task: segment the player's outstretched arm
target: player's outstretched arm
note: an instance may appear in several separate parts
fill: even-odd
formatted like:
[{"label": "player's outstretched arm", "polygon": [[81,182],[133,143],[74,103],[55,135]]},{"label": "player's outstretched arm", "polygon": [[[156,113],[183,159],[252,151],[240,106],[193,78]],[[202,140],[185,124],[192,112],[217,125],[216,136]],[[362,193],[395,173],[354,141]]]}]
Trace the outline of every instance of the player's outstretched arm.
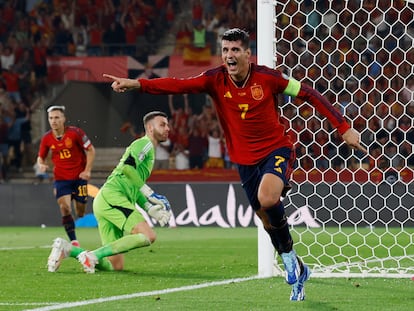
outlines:
[{"label": "player's outstretched arm", "polygon": [[139,81],[135,79],[123,78],[118,77],[108,74],[103,74],[103,77],[110,79],[113,81],[111,85],[112,89],[116,92],[123,92],[128,91],[134,89],[138,89],[142,86],[141,85]]},{"label": "player's outstretched arm", "polygon": [[351,147],[355,149],[359,150],[365,153],[367,153],[367,149],[360,144],[360,135],[354,129],[350,128],[342,135],[343,140]]}]

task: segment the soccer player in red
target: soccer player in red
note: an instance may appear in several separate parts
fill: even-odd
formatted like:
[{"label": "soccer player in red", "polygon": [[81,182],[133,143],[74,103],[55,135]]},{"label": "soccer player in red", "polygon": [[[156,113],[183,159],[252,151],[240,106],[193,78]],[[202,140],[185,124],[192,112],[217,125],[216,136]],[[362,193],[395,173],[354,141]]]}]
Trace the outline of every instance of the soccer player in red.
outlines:
[{"label": "soccer player in red", "polygon": [[235,28],[225,32],[222,38],[222,65],[204,72],[197,76],[184,79],[167,78],[151,79],[131,79],[121,78],[106,74],[104,76],[113,80],[112,87],[115,92],[124,92],[131,89],[137,89],[143,92],[154,94],[207,93],[213,98],[218,118],[223,129],[230,160],[237,165],[242,184],[251,205],[262,222],[271,239],[272,243],[282,260],[286,271],[286,282],[292,286],[290,300],[299,301],[305,299],[304,284],[310,277],[310,269],[297,256],[293,248],[293,241],[290,234],[282,200],[289,189],[289,180],[295,159],[293,144],[284,127],[280,122],[276,98],[280,93],[307,101],[320,113],[326,117],[339,132],[346,143],[353,148],[366,152],[365,148],[360,143],[359,134],[350,127],[342,115],[316,90],[292,78],[287,77],[277,70],[255,64],[250,62],[251,51],[249,47],[249,34],[241,29]]},{"label": "soccer player in red", "polygon": [[46,158],[51,150],[51,160],[54,165],[53,171],[54,175],[54,191],[60,210],[62,217],[62,224],[72,244],[76,246],[80,246],[76,236],[74,219],[72,215],[72,201],[73,199],[77,217],[84,217],[88,197],[87,184],[91,176],[91,171],[95,155],[95,149],[91,142],[83,130],[77,127],[71,126],[65,126],[65,106],[52,106],[47,109],[48,114],[48,118],[51,129],[42,136],[38,154],[37,163],[41,172],[45,172],[48,168]]}]

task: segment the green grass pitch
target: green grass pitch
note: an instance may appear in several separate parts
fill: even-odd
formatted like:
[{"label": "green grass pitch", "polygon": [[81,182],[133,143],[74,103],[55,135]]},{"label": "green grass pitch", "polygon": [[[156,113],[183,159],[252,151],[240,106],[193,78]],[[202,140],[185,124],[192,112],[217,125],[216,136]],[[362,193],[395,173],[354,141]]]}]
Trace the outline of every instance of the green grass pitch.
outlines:
[{"label": "green grass pitch", "polygon": [[[217,310],[345,310],[409,310],[414,304],[414,283],[411,279],[354,278],[311,278],[306,285],[306,300],[302,302],[289,302],[290,288],[281,277],[258,279],[254,277],[257,273],[257,228],[242,228],[226,229],[213,227],[209,228],[155,228],[159,239],[151,246],[126,253],[126,270],[121,272],[99,272],[90,275],[83,273],[78,262],[71,258],[65,260],[57,273],[49,273],[45,267],[53,238],[58,236],[65,237],[63,228],[17,227],[0,227],[0,310],[157,310]],[[97,228],[78,228],[78,237],[84,248],[94,248],[100,245]]]}]

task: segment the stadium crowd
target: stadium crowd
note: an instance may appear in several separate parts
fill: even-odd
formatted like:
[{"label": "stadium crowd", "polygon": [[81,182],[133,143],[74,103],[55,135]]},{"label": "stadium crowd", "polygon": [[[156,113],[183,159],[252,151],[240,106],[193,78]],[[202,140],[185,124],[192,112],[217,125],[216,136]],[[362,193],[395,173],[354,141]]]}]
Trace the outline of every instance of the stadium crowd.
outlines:
[{"label": "stadium crowd", "polygon": [[[285,7],[277,16],[280,32],[277,47],[278,66],[283,72],[310,83],[332,102],[338,103],[353,127],[361,133],[363,143],[370,149],[370,155],[354,154],[343,144],[338,152],[335,146],[341,142],[340,136],[329,128],[327,124],[314,115],[312,107],[305,105],[298,109],[288,98],[280,98],[285,123],[297,145],[298,166],[305,170],[334,168],[338,170],[344,167],[387,170],[390,166],[398,171],[407,166],[414,167],[413,143],[414,137],[413,125],[414,111],[412,79],[408,79],[412,65],[402,52],[412,48],[412,41],[397,22],[397,12],[403,9],[404,1],[393,1],[390,8],[387,1],[379,1],[379,7],[366,3],[362,12],[350,2],[347,10],[343,1],[314,1],[306,0],[301,2],[300,12],[295,5]],[[0,2],[0,150],[2,162],[0,181],[7,179],[7,169],[21,170],[23,165],[34,163],[33,144],[30,133],[32,111],[39,105],[39,98],[47,92],[47,56],[131,55],[144,63],[147,56],[157,52],[166,36],[173,35],[175,39],[174,53],[182,53],[184,46],[191,45],[197,48],[209,48],[211,55],[221,54],[217,48],[222,33],[229,27],[239,27],[250,32],[252,53],[256,55],[256,0],[194,0],[182,1],[164,0],[148,1],[105,0],[27,1],[5,0]],[[170,111],[172,131],[169,144],[159,153],[165,163],[166,157],[174,159],[169,168],[233,167],[226,155],[225,143],[212,106],[208,98],[201,112],[193,112],[187,98],[179,99],[171,96]],[[401,14],[404,23],[409,24],[409,14]],[[352,8],[355,12],[351,20]]]},{"label": "stadium crowd", "polygon": [[[290,127],[297,130],[291,132],[298,143],[297,153],[302,168],[309,169],[316,166],[320,169],[331,167],[337,169],[345,167],[356,169],[360,160],[365,169],[371,170],[375,168],[385,171],[391,168],[398,172],[408,166],[414,168],[414,159],[412,146],[414,142],[413,119],[414,115],[413,82],[409,77],[412,65],[408,58],[402,51],[412,50],[413,32],[405,33],[401,24],[396,22],[399,18],[407,25],[411,22],[409,15],[400,14],[406,5],[403,1],[393,1],[391,8],[388,1],[378,1],[378,6],[373,2],[364,2],[361,9],[359,2],[323,1],[304,1],[300,12],[294,10],[298,8],[287,6],[285,11],[278,15],[278,23],[282,33],[277,45],[277,56],[280,69],[312,84],[332,102],[337,102],[355,129],[361,133],[363,142],[370,149],[370,156],[364,157],[357,153],[354,158],[348,148],[341,147],[339,153],[332,147],[338,143],[340,138],[334,132],[330,138],[325,131],[319,131],[320,127],[326,127],[325,123],[320,121],[314,116],[311,106],[304,107],[298,112],[293,104],[285,107],[285,115],[293,120]],[[307,122],[308,126],[303,130],[303,122]]]}]

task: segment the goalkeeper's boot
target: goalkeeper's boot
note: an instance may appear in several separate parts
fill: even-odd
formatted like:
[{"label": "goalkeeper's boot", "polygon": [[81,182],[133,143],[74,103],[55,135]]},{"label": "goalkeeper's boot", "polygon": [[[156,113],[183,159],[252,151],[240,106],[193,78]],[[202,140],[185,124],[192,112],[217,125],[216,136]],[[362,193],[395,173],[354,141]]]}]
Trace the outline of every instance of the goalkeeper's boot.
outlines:
[{"label": "goalkeeper's boot", "polygon": [[84,272],[87,273],[95,273],[95,267],[99,262],[98,258],[96,256],[93,252],[87,251],[82,251],[77,257],[79,262],[82,264]]},{"label": "goalkeeper's boot", "polygon": [[300,267],[296,254],[294,250],[292,250],[288,253],[283,253],[280,255],[282,259],[282,261],[284,265],[286,276],[285,274],[285,279],[288,284],[291,285],[295,284],[298,280],[298,279],[300,272]]},{"label": "goalkeeper's boot", "polygon": [[69,256],[72,246],[69,242],[62,238],[56,238],[53,243],[51,252],[48,258],[47,266],[49,272],[56,272],[59,268],[63,259],[69,257]]},{"label": "goalkeeper's boot", "polygon": [[292,285],[292,289],[290,297],[291,302],[292,301],[301,301],[305,300],[305,294],[304,283],[310,278],[311,272],[311,271],[307,265],[303,264],[303,269],[302,273],[299,277],[298,281],[294,284]]}]

